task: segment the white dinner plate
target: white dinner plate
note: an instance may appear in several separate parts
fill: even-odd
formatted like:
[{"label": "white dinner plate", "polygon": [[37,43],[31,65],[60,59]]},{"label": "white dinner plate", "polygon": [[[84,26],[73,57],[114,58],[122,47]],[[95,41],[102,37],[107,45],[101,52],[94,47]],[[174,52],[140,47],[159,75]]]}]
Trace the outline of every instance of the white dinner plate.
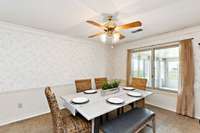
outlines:
[{"label": "white dinner plate", "polygon": [[84,91],[84,93],[89,94],[93,94],[97,92],[97,90],[91,89],[92,90],[88,90]]},{"label": "white dinner plate", "polygon": [[143,95],[141,93],[133,91],[131,91],[127,93],[129,96],[137,97],[141,97]]},{"label": "white dinner plate", "polygon": [[136,90],[132,87],[123,87],[124,90]]},{"label": "white dinner plate", "polygon": [[89,102],[89,99],[84,97],[78,97],[74,98],[70,101],[73,101],[71,102],[77,104],[81,104]]},{"label": "white dinner plate", "polygon": [[114,104],[120,104],[124,103],[124,100],[120,98],[116,97],[112,97],[105,100],[108,102]]}]

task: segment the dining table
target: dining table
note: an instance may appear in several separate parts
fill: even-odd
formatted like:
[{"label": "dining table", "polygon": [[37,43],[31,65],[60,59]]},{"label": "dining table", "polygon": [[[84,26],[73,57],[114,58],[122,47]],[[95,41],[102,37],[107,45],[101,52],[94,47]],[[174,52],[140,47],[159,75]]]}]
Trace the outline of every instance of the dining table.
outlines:
[{"label": "dining table", "polygon": [[[100,117],[108,113],[121,108],[125,106],[136,102],[151,95],[152,93],[151,91],[135,89],[133,90],[126,90],[122,88],[124,87],[120,87],[118,91],[112,94],[104,94],[102,93],[102,89],[98,89],[97,92],[98,93],[90,94],[86,94],[83,92],[75,93],[63,96],[61,96],[61,100],[63,101],[63,106],[68,109],[71,113],[72,115],[76,116],[77,114],[81,114],[86,120],[91,121],[92,127],[91,131],[93,132],[91,133],[99,133],[100,123]],[[78,97],[83,97],[88,99],[90,100],[86,103],[82,104],[74,104],[72,101],[73,98],[77,98]],[[108,102],[107,101],[108,98],[116,98],[116,97],[124,100],[125,101],[121,104],[112,104]],[[137,97],[130,96],[127,94],[129,91],[133,91],[141,93],[141,96]]]}]

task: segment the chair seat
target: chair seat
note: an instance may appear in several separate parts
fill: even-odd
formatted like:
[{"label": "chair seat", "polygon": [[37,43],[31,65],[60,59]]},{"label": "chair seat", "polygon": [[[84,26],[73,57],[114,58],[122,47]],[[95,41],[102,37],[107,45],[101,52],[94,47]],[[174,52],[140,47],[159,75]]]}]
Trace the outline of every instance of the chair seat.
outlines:
[{"label": "chair seat", "polygon": [[131,133],[135,132],[146,123],[155,115],[154,112],[151,111],[147,109],[143,108],[134,108],[136,109],[130,110],[130,111],[125,113],[121,115],[117,118],[107,122],[102,125],[102,127],[101,127],[104,133]]},{"label": "chair seat", "polygon": [[64,126],[66,133],[91,133],[91,122],[86,120],[82,117],[80,116],[64,115],[63,119],[64,125]]}]

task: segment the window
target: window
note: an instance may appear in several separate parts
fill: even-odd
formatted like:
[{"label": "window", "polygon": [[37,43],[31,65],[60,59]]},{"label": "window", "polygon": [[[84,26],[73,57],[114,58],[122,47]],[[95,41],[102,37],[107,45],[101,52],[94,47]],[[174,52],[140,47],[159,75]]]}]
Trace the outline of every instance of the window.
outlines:
[{"label": "window", "polygon": [[134,77],[139,77],[148,79],[148,81],[147,86],[151,88],[163,90],[177,91],[178,87],[179,69],[179,47],[180,46],[176,45],[175,46],[165,47],[160,47],[145,49],[147,50],[136,51],[132,53],[131,66],[131,76]]},{"label": "window", "polygon": [[132,54],[131,69],[132,67],[131,72],[132,77],[137,77],[146,78],[148,80],[147,85],[148,87],[152,87],[151,82],[151,50],[147,50],[145,51],[137,52]]},{"label": "window", "polygon": [[178,84],[179,70],[179,47],[174,47],[170,48],[167,48],[155,49],[155,59],[154,63],[155,67],[155,88],[170,90],[174,90],[175,92],[178,88]]}]

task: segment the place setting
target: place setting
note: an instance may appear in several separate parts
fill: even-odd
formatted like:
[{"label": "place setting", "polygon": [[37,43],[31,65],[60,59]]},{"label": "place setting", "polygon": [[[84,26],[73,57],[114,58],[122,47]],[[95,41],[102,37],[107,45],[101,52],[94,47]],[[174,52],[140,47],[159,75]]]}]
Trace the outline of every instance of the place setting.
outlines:
[{"label": "place setting", "polygon": [[129,96],[136,97],[142,97],[143,96],[142,93],[135,91],[131,91],[127,92],[128,97]]},{"label": "place setting", "polygon": [[125,100],[121,98],[117,97],[109,97],[111,98],[107,98],[106,100],[108,103],[117,105],[122,104],[126,101]]},{"label": "place setting", "polygon": [[122,87],[123,91],[124,90],[132,91],[136,89],[132,87],[131,87]]},{"label": "place setting", "polygon": [[84,93],[87,94],[93,94],[97,93],[97,90],[95,89],[91,89],[89,90],[85,90]]},{"label": "place setting", "polygon": [[75,97],[77,98],[73,98],[71,101],[71,103],[76,104],[84,104],[89,102],[89,99],[85,97]]}]

